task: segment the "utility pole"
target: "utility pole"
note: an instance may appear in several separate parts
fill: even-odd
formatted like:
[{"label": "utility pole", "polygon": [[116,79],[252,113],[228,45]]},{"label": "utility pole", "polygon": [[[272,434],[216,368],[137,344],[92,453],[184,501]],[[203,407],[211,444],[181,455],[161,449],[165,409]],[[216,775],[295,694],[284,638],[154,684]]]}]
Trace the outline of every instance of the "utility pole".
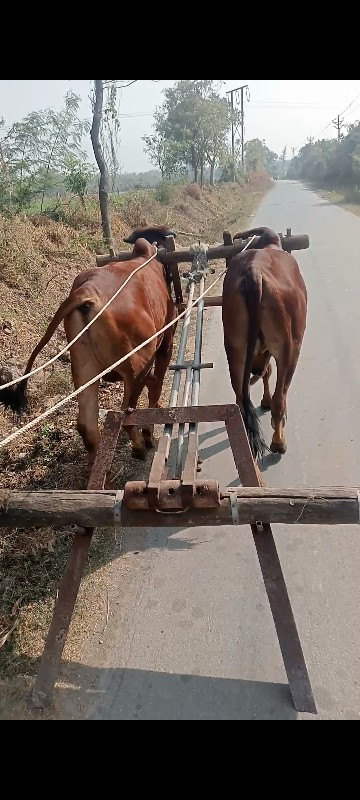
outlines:
[{"label": "utility pole", "polygon": [[236,94],[240,92],[241,96],[241,154],[242,166],[244,166],[244,135],[245,131],[244,118],[244,91],[247,90],[249,94],[249,85],[244,85],[225,93],[230,96],[232,116],[232,151],[233,173],[233,181],[235,182],[236,178],[235,161],[235,134],[236,130],[235,117],[235,102],[234,98]]},{"label": "utility pole", "polygon": [[342,133],[341,133],[343,126],[344,122],[345,121],[340,118],[340,114],[333,120],[333,124],[337,131],[338,142],[339,141],[341,140]]}]

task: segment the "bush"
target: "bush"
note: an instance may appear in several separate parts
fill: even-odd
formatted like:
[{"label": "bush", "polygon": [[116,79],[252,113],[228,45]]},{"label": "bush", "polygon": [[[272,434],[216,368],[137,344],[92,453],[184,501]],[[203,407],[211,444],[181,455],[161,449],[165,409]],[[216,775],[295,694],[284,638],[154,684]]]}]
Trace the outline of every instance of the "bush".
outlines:
[{"label": "bush", "polygon": [[185,190],[186,194],[190,197],[195,200],[200,200],[202,196],[201,188],[200,188],[199,184],[194,182],[188,185]]},{"label": "bush", "polygon": [[[221,173],[218,181],[220,184],[225,183],[232,183],[234,175],[234,164],[232,158],[228,157],[224,162],[221,167]],[[244,185],[245,181],[245,173],[243,168],[241,164],[237,163],[235,165],[235,182],[242,186]]]},{"label": "bush", "polygon": [[162,204],[166,205],[170,204],[174,196],[175,188],[172,182],[168,180],[162,180],[156,187],[154,191],[156,200]]},{"label": "bush", "polygon": [[355,188],[350,189],[346,192],[345,199],[346,202],[349,203],[360,204],[360,187],[358,186],[353,187]]}]

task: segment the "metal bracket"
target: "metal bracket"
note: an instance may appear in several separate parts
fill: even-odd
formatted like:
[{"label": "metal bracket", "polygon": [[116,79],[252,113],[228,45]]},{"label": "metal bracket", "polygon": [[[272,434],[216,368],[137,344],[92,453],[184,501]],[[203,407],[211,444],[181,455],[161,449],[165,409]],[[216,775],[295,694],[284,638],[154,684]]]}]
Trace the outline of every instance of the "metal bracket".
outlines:
[{"label": "metal bracket", "polygon": [[229,491],[231,510],[233,525],[239,526],[238,500],[237,495],[237,490],[232,488]]},{"label": "metal bracket", "polygon": [[264,527],[262,522],[260,521],[256,521],[255,525],[256,529],[256,532],[259,534],[263,534],[264,532]]},{"label": "metal bracket", "polygon": [[214,364],[210,362],[201,364],[196,364],[192,362],[187,362],[189,363],[170,365],[168,369],[172,371],[177,371],[186,370],[189,368],[193,369],[193,370],[212,369],[214,368]]},{"label": "metal bracket", "polygon": [[123,493],[124,492],[120,491],[116,493],[116,495],[114,505],[114,518],[115,522],[120,524],[121,520],[121,513],[122,503]]}]

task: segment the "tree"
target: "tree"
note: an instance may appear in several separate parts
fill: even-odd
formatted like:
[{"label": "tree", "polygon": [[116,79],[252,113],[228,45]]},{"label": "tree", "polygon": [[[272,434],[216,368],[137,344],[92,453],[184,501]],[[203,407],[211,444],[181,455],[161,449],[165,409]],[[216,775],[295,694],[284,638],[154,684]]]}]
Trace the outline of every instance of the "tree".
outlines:
[{"label": "tree", "polygon": [[264,140],[254,139],[245,143],[245,162],[247,171],[252,171],[256,172],[266,168],[271,172],[278,158],[277,154],[270,150],[266,145]]},{"label": "tree", "polygon": [[105,99],[103,117],[100,134],[104,152],[105,159],[109,169],[111,187],[111,192],[114,192],[116,188],[116,180],[120,169],[118,155],[120,143],[119,139],[120,133],[119,111],[118,107],[117,94],[118,91],[116,82],[110,82],[105,89]]},{"label": "tree", "polygon": [[204,117],[205,152],[207,161],[210,167],[210,185],[214,186],[214,176],[215,168],[220,162],[227,150],[227,138],[231,123],[231,110],[228,101],[220,97],[215,93],[207,99],[203,105]]},{"label": "tree", "polygon": [[85,197],[86,191],[92,180],[94,173],[94,168],[73,156],[69,156],[68,160],[64,164],[65,169],[64,182],[66,188],[75,195],[79,197],[81,203],[85,208]]},{"label": "tree", "polygon": [[93,120],[91,130],[91,139],[95,158],[100,172],[99,189],[99,201],[103,234],[105,244],[109,249],[111,255],[115,254],[112,237],[109,210],[108,196],[109,194],[109,170],[104,155],[103,148],[101,142],[101,129],[103,117],[104,95],[104,80],[94,80],[93,113]]},{"label": "tree", "polygon": [[[137,80],[94,80],[94,88],[92,98],[93,119],[91,129],[91,138],[95,159],[98,166],[100,175],[99,184],[99,200],[104,241],[111,254],[115,253],[111,230],[109,207],[109,199],[110,183],[109,164],[106,158],[106,138],[104,143],[104,125],[109,128],[109,121],[113,124],[113,132],[109,137],[110,156],[109,160],[114,166],[117,160],[114,137],[118,132],[119,128],[117,124],[116,105],[117,90],[126,88],[137,82]],[[106,99],[106,107],[103,106]]]},{"label": "tree", "polygon": [[186,167],[184,163],[184,148],[182,144],[172,139],[168,139],[163,135],[159,133],[152,136],[147,136],[143,137],[146,152],[148,153],[152,163],[159,168],[163,179],[169,179],[182,174],[186,174]]},{"label": "tree", "polygon": [[[354,176],[356,182],[360,181],[360,143],[355,149],[352,156],[352,161]],[[355,184],[358,185],[358,183]]]},{"label": "tree", "polygon": [[169,175],[171,167],[175,165],[178,171],[190,167],[193,173],[194,181],[203,183],[205,165],[209,163],[213,180],[214,170],[220,156],[230,124],[230,116],[227,104],[216,92],[220,82],[211,80],[180,80],[172,87],[165,90],[165,103],[155,114],[155,135],[146,139],[147,149],[153,161]]},{"label": "tree", "polygon": [[241,148],[240,142],[236,142],[235,153],[235,161],[232,152],[232,148],[228,146],[222,153],[219,166],[221,171],[219,180],[223,183],[232,183],[235,175],[235,181],[242,184],[245,180],[245,173],[242,165]]},{"label": "tree", "polygon": [[267,151],[266,156],[266,168],[269,172],[272,175],[276,175],[278,170],[278,168],[279,156],[275,152],[270,150],[266,148]]},{"label": "tree", "polygon": [[360,150],[360,123],[356,122],[347,127],[347,134],[339,141],[335,139],[325,139],[314,142],[312,138],[299,152],[298,157],[291,161],[288,172],[289,176],[320,183],[334,187],[356,187],[360,176],[358,161]]},{"label": "tree", "polygon": [[37,197],[41,196],[41,210],[43,210],[45,196],[62,180],[67,160],[71,157],[82,163],[86,161],[86,156],[81,149],[83,135],[89,128],[88,123],[78,118],[78,111],[80,98],[69,91],[65,98],[63,107],[58,113],[52,109],[30,113],[22,121],[14,123],[1,142],[1,160],[2,172],[11,191],[7,198],[3,193],[1,198],[3,210],[21,211],[28,207]]}]

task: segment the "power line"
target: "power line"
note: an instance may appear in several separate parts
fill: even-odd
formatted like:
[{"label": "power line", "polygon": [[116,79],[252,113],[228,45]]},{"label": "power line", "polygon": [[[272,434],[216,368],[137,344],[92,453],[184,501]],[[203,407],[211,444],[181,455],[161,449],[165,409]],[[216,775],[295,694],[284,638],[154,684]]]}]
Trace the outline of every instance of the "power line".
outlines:
[{"label": "power line", "polygon": [[[341,113],[338,118],[336,122],[333,120],[321,129],[313,138],[316,139],[333,125],[335,125],[339,131],[339,119],[347,112],[360,96],[360,91],[351,102]],[[305,145],[306,142],[304,142],[296,149],[301,149],[301,147]],[[349,113],[352,113],[357,110],[360,106],[360,105],[354,109]],[[341,135],[341,127],[342,123],[340,123],[340,137]],[[339,132],[338,134],[339,137]]]},{"label": "power line", "polygon": [[336,105],[328,106],[322,106],[318,104],[307,103],[285,102],[258,101],[253,101],[251,107],[264,108],[297,109],[324,110],[332,110],[336,108]]},{"label": "power line", "polygon": [[341,112],[340,116],[342,116],[352,106],[360,96],[360,92],[359,92],[351,103]]},{"label": "power line", "polygon": [[120,118],[127,118],[148,117],[152,117],[154,116],[154,112],[140,112],[136,113],[131,113],[133,114],[127,113],[122,113],[118,114],[119,119]]},{"label": "power line", "polygon": [[346,116],[350,115],[349,114],[350,112],[350,114],[354,113],[360,108],[360,104],[357,106],[345,115]]}]

